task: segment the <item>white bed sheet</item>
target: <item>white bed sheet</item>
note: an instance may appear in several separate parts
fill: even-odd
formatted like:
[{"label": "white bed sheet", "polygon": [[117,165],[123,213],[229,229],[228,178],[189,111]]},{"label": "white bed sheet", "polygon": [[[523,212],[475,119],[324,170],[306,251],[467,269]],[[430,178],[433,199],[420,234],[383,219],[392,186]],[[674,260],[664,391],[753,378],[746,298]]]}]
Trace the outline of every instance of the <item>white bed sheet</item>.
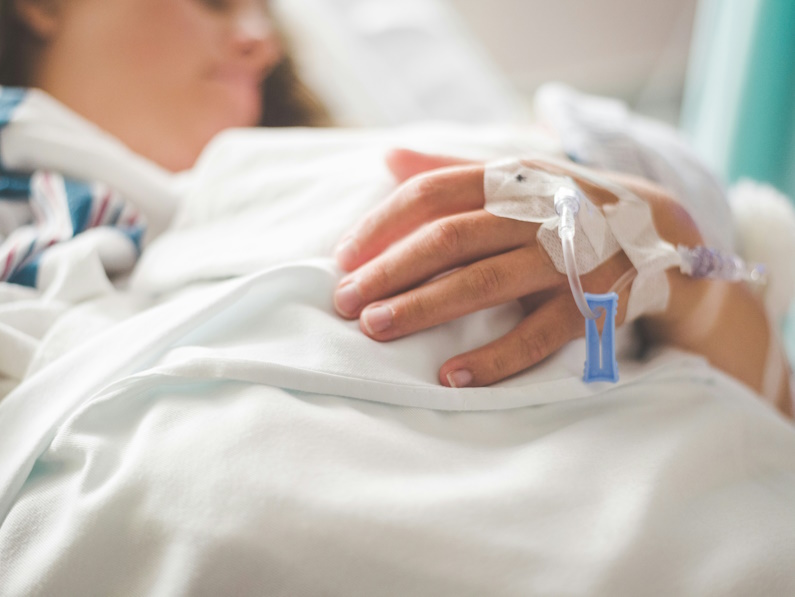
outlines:
[{"label": "white bed sheet", "polygon": [[483,158],[555,147],[529,134],[439,128],[393,132],[233,132],[220,137],[205,153],[174,229],[152,242],[125,292],[111,292],[69,308],[43,339],[36,371],[0,404],[0,595],[178,594],[357,595],[786,595],[795,593],[795,431],[752,392],[691,355],[663,349],[642,363],[621,357],[622,381],[616,385],[581,383],[582,343],[574,342],[542,365],[491,388],[454,390],[438,386],[435,373],[443,360],[508,331],[521,315],[516,305],[501,306],[389,344],[376,344],[333,313],[330,295],[340,275],[327,256],[339,234],[392,186],[382,163],[384,149],[398,144]]}]

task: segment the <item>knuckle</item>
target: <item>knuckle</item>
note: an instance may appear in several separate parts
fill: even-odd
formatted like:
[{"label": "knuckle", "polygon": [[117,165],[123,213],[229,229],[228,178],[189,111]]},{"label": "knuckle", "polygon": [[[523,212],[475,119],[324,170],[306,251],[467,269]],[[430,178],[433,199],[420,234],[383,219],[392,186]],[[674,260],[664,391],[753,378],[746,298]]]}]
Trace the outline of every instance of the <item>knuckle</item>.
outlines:
[{"label": "knuckle", "polygon": [[391,276],[389,269],[383,262],[376,261],[370,264],[367,270],[360,280],[359,285],[359,289],[364,299],[373,299],[381,296],[389,287]]},{"label": "knuckle", "polygon": [[[667,204],[671,210],[673,219],[675,223],[675,228],[679,230],[681,234],[691,236],[700,237],[697,225],[692,217],[686,208],[672,198],[668,199]],[[690,241],[694,243],[699,241]]]},{"label": "knuckle", "polygon": [[494,380],[500,380],[514,373],[512,363],[502,351],[494,351],[490,360],[489,374],[488,376]]},{"label": "knuckle", "polygon": [[436,195],[439,189],[439,185],[434,177],[426,174],[416,177],[410,181],[408,197],[410,202],[417,204],[422,204],[427,202]]},{"label": "knuckle", "polygon": [[432,307],[423,295],[419,293],[413,292],[406,295],[397,309],[395,309],[395,321],[399,320],[403,324],[410,324],[409,327],[415,327],[423,324],[432,312]]},{"label": "knuckle", "polygon": [[654,225],[658,228],[660,236],[673,243],[696,244],[701,241],[698,227],[687,209],[683,206],[670,194],[663,189],[659,189],[645,198],[651,207]]},{"label": "knuckle", "polygon": [[430,250],[435,253],[441,251],[447,254],[458,254],[461,248],[461,232],[458,226],[453,222],[449,220],[440,220],[432,224],[432,228],[430,232]]},{"label": "knuckle", "polygon": [[480,264],[473,267],[469,282],[471,287],[471,291],[474,297],[486,296],[496,294],[500,291],[502,284],[501,274],[495,266],[488,264]]},{"label": "knuckle", "polygon": [[553,343],[549,332],[542,328],[531,333],[525,331],[519,335],[521,350],[526,362],[526,366],[534,365],[549,356]]}]

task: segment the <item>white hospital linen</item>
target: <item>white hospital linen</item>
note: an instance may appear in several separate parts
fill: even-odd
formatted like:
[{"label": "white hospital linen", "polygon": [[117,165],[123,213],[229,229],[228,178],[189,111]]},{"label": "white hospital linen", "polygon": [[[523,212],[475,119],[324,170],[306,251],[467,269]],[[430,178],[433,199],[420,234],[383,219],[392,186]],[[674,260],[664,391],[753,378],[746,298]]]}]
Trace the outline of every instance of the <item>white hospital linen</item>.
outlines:
[{"label": "white hospital linen", "polygon": [[[132,320],[42,372],[31,396],[40,418],[55,387],[60,400],[80,398],[27,479],[0,530],[1,585],[11,594],[215,594],[224,588],[238,594],[312,595],[643,594],[787,594],[795,585],[786,563],[794,556],[791,505],[795,492],[795,438],[791,428],[742,387],[693,360],[668,354],[617,387],[587,387],[578,380],[582,347],[573,344],[547,365],[503,388],[453,391],[434,384],[434,372],[446,350],[465,349],[510,325],[516,313],[494,311],[381,347],[332,314],[329,295],[336,278],[320,264],[280,268],[211,291],[227,304],[214,314],[194,295]],[[150,358],[158,365],[109,384],[90,384],[91,372],[116,360],[129,364]],[[479,412],[433,412],[424,407],[496,409],[533,403],[546,406]],[[21,444],[37,428],[28,425],[19,435]],[[182,326],[182,338],[167,328]]]},{"label": "white hospital linen", "polygon": [[[340,274],[326,255],[344,228],[389,189],[382,149],[402,142],[401,133],[300,132],[228,133],[207,150],[177,227],[156,240],[142,259],[126,295],[110,294],[80,307],[85,317],[128,311],[123,320],[49,360],[0,404],[0,595],[174,594],[331,595],[787,595],[795,592],[795,516],[795,431],[754,394],[695,357],[664,349],[641,362],[622,357],[619,385],[581,383],[583,344],[576,341],[536,368],[490,388],[452,390],[439,386],[435,375],[443,360],[501,335],[522,317],[517,305],[505,305],[390,343],[378,344],[333,313],[331,294]],[[442,130],[413,146],[487,158],[516,152],[511,137],[493,137],[476,151],[478,134]],[[69,347],[68,329],[59,341]]]},{"label": "white hospital linen", "polygon": [[[48,336],[72,306],[115,291],[107,276],[129,272],[137,258],[145,219],[148,224],[147,240],[166,228],[175,209],[179,190],[185,177],[169,173],[126,148],[123,144],[40,90],[0,87],[0,210],[0,246],[2,277],[37,289],[23,292],[17,284],[0,283],[0,400],[20,382],[65,348]],[[94,332],[96,321],[82,321],[73,329],[80,332],[67,342],[68,347]],[[128,203],[117,192],[131,199]],[[26,276],[14,277],[26,270]]]}]

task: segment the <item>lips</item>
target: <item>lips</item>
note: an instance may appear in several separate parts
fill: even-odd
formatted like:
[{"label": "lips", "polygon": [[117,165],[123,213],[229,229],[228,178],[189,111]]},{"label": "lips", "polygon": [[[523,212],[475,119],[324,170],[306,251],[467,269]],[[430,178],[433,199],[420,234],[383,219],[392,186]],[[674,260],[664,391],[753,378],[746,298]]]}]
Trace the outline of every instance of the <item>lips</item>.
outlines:
[{"label": "lips", "polygon": [[227,67],[217,69],[211,73],[210,78],[211,82],[221,87],[225,94],[234,105],[236,113],[246,115],[253,120],[258,119],[261,102],[261,87],[263,78],[262,73],[238,68]]},{"label": "lips", "polygon": [[249,88],[258,89],[262,81],[262,78],[259,72],[250,71],[242,69],[230,68],[221,68],[214,71],[210,77],[220,82],[235,86],[239,86],[245,88]]}]

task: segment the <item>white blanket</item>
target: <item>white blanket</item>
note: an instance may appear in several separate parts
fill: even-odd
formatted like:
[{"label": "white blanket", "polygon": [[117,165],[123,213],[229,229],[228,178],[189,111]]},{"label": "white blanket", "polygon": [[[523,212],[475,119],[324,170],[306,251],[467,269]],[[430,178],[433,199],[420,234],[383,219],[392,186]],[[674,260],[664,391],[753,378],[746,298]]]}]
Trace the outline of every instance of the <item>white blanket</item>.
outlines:
[{"label": "white blanket", "polygon": [[516,305],[505,305],[387,344],[377,344],[334,314],[330,297],[339,275],[327,255],[342,231],[393,186],[382,163],[384,149],[396,145],[485,158],[556,148],[533,135],[438,128],[431,132],[233,132],[218,139],[202,158],[174,228],[152,242],[124,292],[108,291],[72,307],[49,328],[35,352],[28,378],[0,404],[0,595],[707,595],[795,595],[795,431],[754,394],[694,356],[663,349],[642,362],[622,356],[619,385],[581,383],[583,345],[577,341],[532,370],[490,388],[455,390],[439,387],[435,375],[443,360],[502,335],[522,316]]}]

